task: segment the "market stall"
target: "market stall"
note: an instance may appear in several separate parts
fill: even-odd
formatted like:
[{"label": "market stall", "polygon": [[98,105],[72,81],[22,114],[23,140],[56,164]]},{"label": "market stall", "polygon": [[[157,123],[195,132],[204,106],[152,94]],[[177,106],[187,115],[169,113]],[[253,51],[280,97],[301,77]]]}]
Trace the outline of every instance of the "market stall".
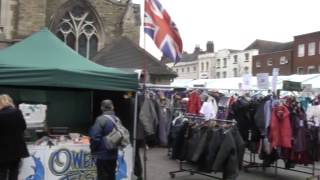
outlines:
[{"label": "market stall", "polygon": [[[39,127],[43,130],[42,134],[49,135],[50,139],[46,139],[39,144],[39,133],[31,133],[30,140],[28,147],[32,156],[24,161],[25,162],[22,168],[20,179],[32,179],[36,176],[42,175],[41,177],[50,179],[50,174],[57,175],[61,178],[71,174],[78,179],[87,179],[88,172],[92,172],[92,164],[87,156],[89,154],[89,145],[85,135],[93,122],[94,118],[99,112],[99,104],[102,99],[109,98],[115,102],[116,111],[128,129],[132,129],[133,119],[133,104],[131,99],[123,98],[124,94],[137,90],[138,84],[137,74],[131,73],[127,73],[117,69],[100,66],[83,57],[74,51],[57,38],[48,29],[43,29],[18,43],[0,51],[0,91],[10,95],[18,106],[23,103],[35,107],[46,106],[44,126]],[[50,168],[50,157],[58,152],[56,151],[62,151],[61,157],[56,160],[59,164],[59,173],[55,173],[54,169]],[[50,129],[55,130],[59,130],[62,135],[50,136]],[[79,133],[80,137],[74,138],[69,135],[70,132],[75,133]],[[65,163],[76,163],[67,168],[61,165]],[[72,162],[67,161],[70,154],[73,157]],[[130,167],[127,173],[131,173]]]},{"label": "market stall", "polygon": [[[200,87],[211,89],[216,89],[223,90],[228,89],[232,90],[239,89],[239,83],[243,83],[243,77],[231,77],[233,78],[211,79],[175,79],[171,84],[172,87],[183,87],[187,88]],[[282,82],[285,80],[300,82],[303,84],[311,84],[312,88],[315,89],[319,89],[320,87],[319,83],[318,83],[320,79],[320,74],[313,74],[299,75],[293,74],[295,75],[283,76],[278,76],[277,79],[277,89],[281,89],[283,85]],[[259,89],[257,85],[257,77],[252,75],[251,79],[251,83],[252,87],[249,89],[253,90],[257,90]],[[272,76],[269,76],[269,81],[272,82]]]}]

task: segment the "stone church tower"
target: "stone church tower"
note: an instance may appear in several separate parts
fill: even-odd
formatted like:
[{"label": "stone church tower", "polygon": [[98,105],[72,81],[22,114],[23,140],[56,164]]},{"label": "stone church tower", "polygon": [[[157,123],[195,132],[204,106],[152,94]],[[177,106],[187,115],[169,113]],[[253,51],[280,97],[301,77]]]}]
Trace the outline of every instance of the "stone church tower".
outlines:
[{"label": "stone church tower", "polygon": [[66,42],[71,47],[84,56],[88,58],[92,57],[100,50],[123,36],[125,36],[135,43],[139,44],[140,20],[140,6],[136,4],[132,4],[129,0],[0,0],[0,36],[1,46],[5,48],[4,42],[11,43],[25,38],[44,27],[47,27],[62,40]]}]

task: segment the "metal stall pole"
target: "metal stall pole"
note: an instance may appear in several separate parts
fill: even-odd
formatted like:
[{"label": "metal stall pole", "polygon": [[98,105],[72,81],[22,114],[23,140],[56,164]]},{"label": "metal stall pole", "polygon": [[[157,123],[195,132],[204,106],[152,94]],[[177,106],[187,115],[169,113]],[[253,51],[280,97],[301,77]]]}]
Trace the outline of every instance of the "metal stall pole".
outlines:
[{"label": "metal stall pole", "polygon": [[144,165],[142,166],[144,166],[143,170],[144,174],[144,180],[147,180],[147,146],[145,142],[144,144]]},{"label": "metal stall pole", "polygon": [[133,136],[133,142],[132,159],[133,161],[132,162],[133,166],[132,171],[133,169],[132,174],[131,178],[132,177],[134,176],[135,162],[135,156],[137,143],[136,145],[137,128],[137,124],[138,108],[138,90],[135,94],[134,111],[134,119]]}]

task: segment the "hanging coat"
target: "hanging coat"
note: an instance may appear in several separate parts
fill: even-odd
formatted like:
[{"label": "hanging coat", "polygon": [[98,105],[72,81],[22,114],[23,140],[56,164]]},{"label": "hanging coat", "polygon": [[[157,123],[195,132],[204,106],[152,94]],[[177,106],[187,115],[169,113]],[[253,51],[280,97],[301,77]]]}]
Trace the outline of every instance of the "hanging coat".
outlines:
[{"label": "hanging coat", "polygon": [[156,126],[158,123],[159,122],[157,113],[156,112],[155,106],[150,98],[145,98],[142,106],[140,111],[139,118],[141,123],[144,128],[144,133],[145,131],[146,135],[151,135],[155,134],[156,128]]},{"label": "hanging coat", "polygon": [[201,102],[199,94],[195,91],[193,91],[190,96],[189,98],[187,110],[188,110],[188,113],[197,114],[199,114],[201,106]]},{"label": "hanging coat", "polygon": [[289,113],[288,109],[284,106],[282,105],[278,105],[280,106],[275,106],[272,111],[272,115],[270,127],[269,138],[272,148],[282,147],[285,148],[291,148],[292,146],[292,141],[291,143],[292,137],[292,130],[290,122]]}]

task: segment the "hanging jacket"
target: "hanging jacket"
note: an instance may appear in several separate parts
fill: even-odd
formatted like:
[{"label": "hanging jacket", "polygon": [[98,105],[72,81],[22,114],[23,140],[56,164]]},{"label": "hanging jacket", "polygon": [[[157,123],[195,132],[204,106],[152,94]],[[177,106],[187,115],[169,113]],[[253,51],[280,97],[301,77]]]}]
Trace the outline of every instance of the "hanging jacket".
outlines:
[{"label": "hanging jacket", "polygon": [[204,164],[205,164],[202,170],[206,172],[211,172],[212,170],[213,165],[217,157],[217,155],[223,140],[224,140],[224,136],[222,132],[222,129],[213,129],[215,128],[208,130],[208,144],[207,149],[208,155],[206,156]]},{"label": "hanging jacket", "polygon": [[290,122],[289,113],[288,109],[284,106],[282,105],[278,105],[280,106],[275,106],[272,111],[272,115],[270,127],[269,138],[272,148],[282,147],[285,148],[291,148],[292,146],[291,139],[292,141],[292,130]]},{"label": "hanging jacket", "polygon": [[232,128],[231,132],[235,141],[237,152],[237,154],[239,166],[240,170],[242,168],[242,164],[245,151],[245,143],[240,134],[238,129],[236,128],[238,127],[233,127],[233,130]]},{"label": "hanging jacket", "polygon": [[225,134],[223,139],[222,144],[221,144],[212,168],[214,172],[223,172],[223,179],[234,179],[238,176],[239,172],[239,161],[238,156],[236,143],[231,131],[230,131]]},{"label": "hanging jacket", "polygon": [[188,103],[187,108],[188,113],[197,114],[199,114],[201,107],[201,102],[199,94],[195,91],[193,91],[190,96],[189,99]]},{"label": "hanging jacket", "polygon": [[166,107],[161,107],[160,105],[159,122],[158,133],[160,144],[160,145],[167,146],[168,144],[168,137],[170,128],[170,124],[172,119],[171,118],[171,114],[170,109]]},{"label": "hanging jacket", "polygon": [[142,125],[146,134],[147,135],[151,135],[155,134],[156,125],[158,124],[159,120],[158,121],[158,116],[156,111],[155,106],[150,98],[145,98],[142,106],[140,112],[139,116],[140,122]]},{"label": "hanging jacket", "polygon": [[261,133],[261,135],[265,135],[266,134],[265,131],[266,124],[265,115],[265,111],[264,106],[265,108],[265,103],[263,102],[259,104],[257,108],[256,112],[254,116],[254,120],[256,125]]}]

